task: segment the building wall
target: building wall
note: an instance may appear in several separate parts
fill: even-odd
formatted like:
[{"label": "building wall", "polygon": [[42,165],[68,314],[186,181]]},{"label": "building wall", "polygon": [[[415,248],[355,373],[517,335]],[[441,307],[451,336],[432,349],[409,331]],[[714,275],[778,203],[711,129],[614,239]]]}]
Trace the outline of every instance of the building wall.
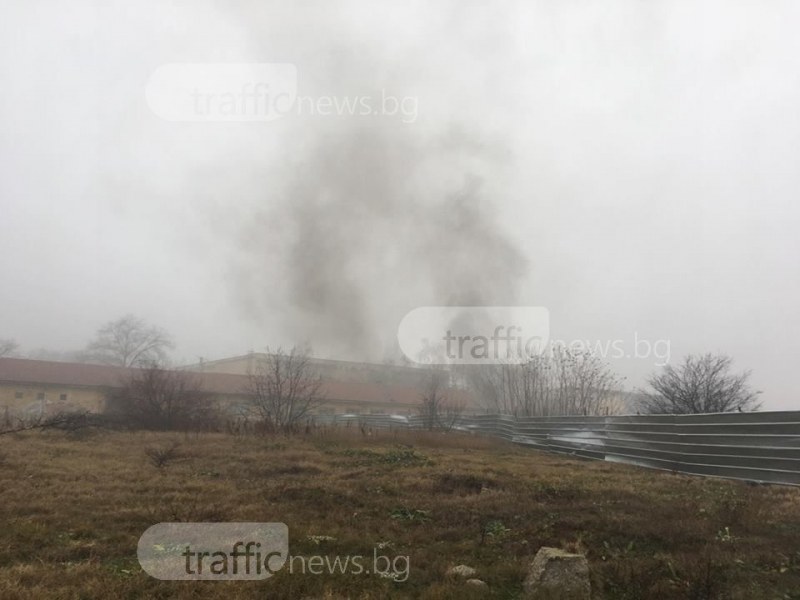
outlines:
[{"label": "building wall", "polygon": [[[40,384],[17,384],[2,382],[0,386],[0,422],[6,418],[31,418],[66,411],[88,411],[98,413],[105,411],[108,389],[99,387],[94,388]],[[313,411],[317,414],[379,414],[410,415],[416,413],[416,407],[394,402],[370,402],[330,399]],[[250,399],[239,394],[215,394],[216,402],[223,411],[233,416],[246,412]]]},{"label": "building wall", "polygon": [[18,384],[3,382],[0,385],[0,420],[8,416],[14,418],[47,415],[65,411],[87,410],[93,412],[101,412],[105,406],[106,389],[94,387],[94,388],[41,384]]}]

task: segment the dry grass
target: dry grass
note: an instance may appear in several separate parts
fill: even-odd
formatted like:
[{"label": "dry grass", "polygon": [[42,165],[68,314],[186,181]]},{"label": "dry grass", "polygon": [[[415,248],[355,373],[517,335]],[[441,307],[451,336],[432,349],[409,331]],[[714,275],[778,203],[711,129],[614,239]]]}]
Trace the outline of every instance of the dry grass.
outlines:
[{"label": "dry grass", "polygon": [[[526,566],[540,545],[555,546],[587,553],[597,599],[800,598],[800,491],[782,487],[751,487],[743,484],[659,473],[618,465],[569,460],[478,437],[386,431],[363,437],[358,431],[327,430],[293,438],[205,434],[103,433],[81,439],[58,432],[24,434],[0,438],[0,598],[385,598],[519,598]],[[372,575],[303,575],[282,571],[265,582],[161,582],[141,572],[136,559],[137,538],[152,524],[165,521],[281,521],[289,525],[291,555],[361,555],[371,557],[376,544],[389,542],[383,554],[410,556],[410,577],[402,584]],[[462,563],[474,566],[490,590],[475,589],[443,575],[449,566]],[[171,448],[176,440],[181,459],[154,466],[153,448]],[[308,536],[331,536],[332,540],[315,541]]]}]

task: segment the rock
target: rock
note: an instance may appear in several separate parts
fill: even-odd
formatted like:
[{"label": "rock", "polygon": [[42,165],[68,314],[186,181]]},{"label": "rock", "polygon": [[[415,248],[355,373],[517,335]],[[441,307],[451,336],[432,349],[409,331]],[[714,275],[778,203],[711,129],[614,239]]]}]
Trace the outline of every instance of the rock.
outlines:
[{"label": "rock", "polygon": [[466,580],[466,584],[469,585],[482,588],[488,588],[488,585],[483,581],[479,579],[474,578]]},{"label": "rock", "polygon": [[572,554],[556,548],[542,547],[535,556],[530,566],[524,585],[525,599],[590,600],[591,592],[588,563],[584,555]]},{"label": "rock", "polygon": [[450,568],[447,572],[447,576],[457,576],[467,578],[469,578],[476,574],[476,570],[473,568],[462,564]]}]

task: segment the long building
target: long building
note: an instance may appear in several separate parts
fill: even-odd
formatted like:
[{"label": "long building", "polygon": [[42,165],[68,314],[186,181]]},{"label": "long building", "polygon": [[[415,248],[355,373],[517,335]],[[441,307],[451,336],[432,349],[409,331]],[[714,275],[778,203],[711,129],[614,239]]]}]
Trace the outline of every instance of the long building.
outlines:
[{"label": "long building", "polygon": [[[73,410],[104,411],[109,393],[125,385],[135,370],[119,367],[90,364],[44,361],[5,357],[0,359],[0,419],[38,416]],[[420,404],[426,378],[424,370],[396,367],[385,369],[384,365],[372,365],[339,361],[322,361],[313,363],[323,380],[322,391],[327,401],[316,410],[322,414],[386,414],[409,415],[416,413]],[[199,387],[218,401],[219,405],[234,414],[240,413],[250,402],[246,361],[258,359],[248,356],[205,363],[187,369],[197,380]],[[450,390],[450,399],[463,405],[471,405],[471,397],[462,390]]]},{"label": "long building", "polygon": [[[309,357],[308,362],[310,369],[324,380],[346,383],[364,383],[380,385],[396,386],[421,389],[427,385],[433,372],[432,369],[385,363],[368,363]],[[256,371],[259,364],[268,359],[268,354],[252,352],[248,354],[215,360],[205,361],[184,367],[189,370],[208,373],[223,373],[245,375]],[[449,371],[437,370],[436,375],[449,377]]]}]

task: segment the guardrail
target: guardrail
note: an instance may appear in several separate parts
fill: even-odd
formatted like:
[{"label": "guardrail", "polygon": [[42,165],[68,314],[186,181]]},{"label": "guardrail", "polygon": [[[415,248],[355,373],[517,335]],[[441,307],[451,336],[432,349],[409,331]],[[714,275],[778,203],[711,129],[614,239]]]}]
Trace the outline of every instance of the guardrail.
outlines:
[{"label": "guardrail", "polygon": [[[800,411],[781,412],[721,413],[690,415],[641,415],[594,417],[569,416],[557,417],[516,417],[508,415],[473,415],[459,417],[454,429],[497,437],[550,452],[690,474],[777,484],[800,485]],[[424,428],[426,421],[421,416],[375,415],[335,415],[323,420],[339,424],[356,423],[368,427]]]}]

